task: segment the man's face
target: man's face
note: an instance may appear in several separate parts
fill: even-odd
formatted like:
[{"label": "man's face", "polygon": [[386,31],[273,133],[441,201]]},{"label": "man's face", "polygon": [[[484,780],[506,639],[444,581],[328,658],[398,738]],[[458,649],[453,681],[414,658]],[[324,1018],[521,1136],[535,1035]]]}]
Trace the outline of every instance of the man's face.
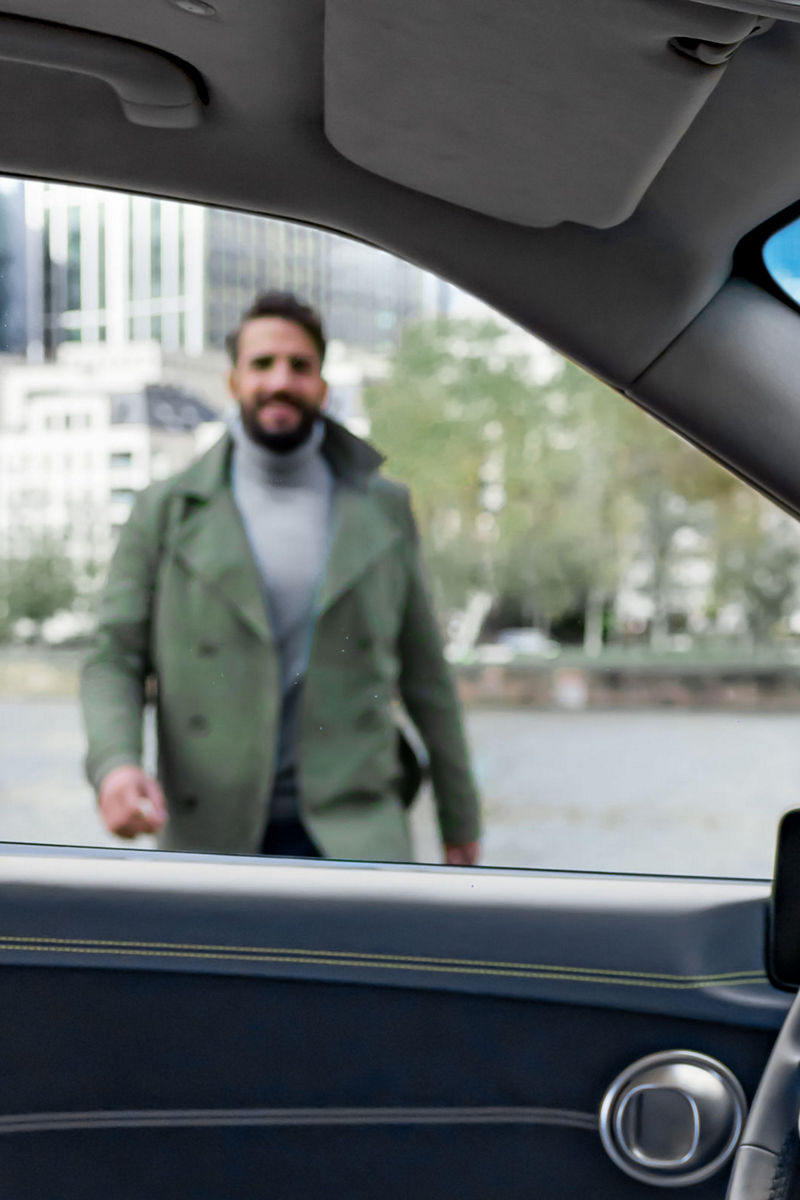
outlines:
[{"label": "man's face", "polygon": [[237,362],[229,374],[229,388],[240,407],[243,425],[253,440],[273,448],[290,448],[304,440],[323,406],[327,395],[327,386],[321,375],[320,357],[312,339],[303,327],[281,317],[259,317],[246,322],[240,331]]}]

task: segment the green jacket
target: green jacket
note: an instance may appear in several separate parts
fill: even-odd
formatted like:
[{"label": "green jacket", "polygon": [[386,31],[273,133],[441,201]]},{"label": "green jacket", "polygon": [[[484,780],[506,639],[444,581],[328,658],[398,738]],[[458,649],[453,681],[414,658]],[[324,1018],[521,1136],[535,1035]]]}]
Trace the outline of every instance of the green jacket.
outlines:
[{"label": "green jacket", "polygon": [[[82,673],[82,704],[88,740],[87,773],[96,789],[112,767],[141,762],[145,682],[151,675],[157,682],[158,775],[168,800],[169,820],[159,840],[164,849],[231,853],[257,853],[267,821],[277,746],[280,709],[279,667],[259,579],[230,486],[231,440],[227,435],[186,470],[141,492],[118,541],[101,604],[98,637]],[[361,860],[409,861],[411,850],[407,817],[398,796],[401,779],[393,701],[399,696],[426,745],[443,842],[460,845],[480,834],[479,808],[456,697],[421,574],[415,527],[406,489],[377,475],[381,455],[329,419],[323,448],[337,480],[332,549],[320,593],[303,697],[298,751],[302,816],[325,856]]]}]

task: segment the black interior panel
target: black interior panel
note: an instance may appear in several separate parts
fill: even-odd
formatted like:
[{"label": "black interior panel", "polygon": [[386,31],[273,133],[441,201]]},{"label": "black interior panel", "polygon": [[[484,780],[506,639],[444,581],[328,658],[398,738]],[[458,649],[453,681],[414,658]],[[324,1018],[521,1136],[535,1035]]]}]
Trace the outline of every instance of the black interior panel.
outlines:
[{"label": "black interior panel", "polygon": [[[645,1197],[651,1188],[622,1174],[602,1149],[596,1118],[606,1087],[633,1061],[662,1050],[697,1050],[725,1063],[751,1096],[791,997],[770,986],[763,963],[769,889],[764,884],[559,873],[314,863],[105,851],[8,848],[0,858],[0,1195],[19,1200],[222,1200],[354,1196],[487,1198],[603,1196]],[[723,1197],[723,1172],[692,1190],[693,1196]]]},{"label": "black interior panel", "polygon": [[[751,1096],[772,1043],[772,1034],[697,1021],[597,1008],[401,989],[144,972],[6,967],[0,973],[0,1117],[41,1111],[85,1113],[85,1127],[54,1132],[0,1133],[0,1169],[4,1195],[20,1200],[138,1200],[149,1198],[341,1197],[350,1195],[489,1198],[602,1196],[645,1197],[652,1190],[627,1178],[606,1158],[597,1133],[585,1128],[515,1124],[408,1124],[260,1128],[232,1123],[221,1127],[97,1129],[90,1114],[119,1110],[208,1110],[385,1108],[538,1107],[595,1114],[605,1088],[619,1071],[640,1055],[677,1047],[701,1050],[727,1063]],[[692,1190],[698,1198],[724,1195],[723,1175]]]}]

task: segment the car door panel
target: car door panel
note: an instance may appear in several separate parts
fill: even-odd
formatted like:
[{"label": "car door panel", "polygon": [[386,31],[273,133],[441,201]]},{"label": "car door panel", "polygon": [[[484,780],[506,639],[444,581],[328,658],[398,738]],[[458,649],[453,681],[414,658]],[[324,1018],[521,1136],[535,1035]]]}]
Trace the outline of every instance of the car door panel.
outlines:
[{"label": "car door panel", "polygon": [[[0,857],[0,900],[4,917],[0,939],[0,1167],[10,1196],[32,1198],[350,1196],[568,1197],[593,1189],[597,1195],[646,1196],[653,1188],[626,1177],[606,1156],[597,1133],[597,1113],[605,1089],[619,1072],[643,1055],[677,1048],[701,1051],[724,1062],[752,1095],[789,998],[769,985],[763,970],[766,888],[758,884],[497,871],[307,864],[117,852],[11,851]],[[692,1190],[698,1196],[723,1196],[723,1172]]]}]

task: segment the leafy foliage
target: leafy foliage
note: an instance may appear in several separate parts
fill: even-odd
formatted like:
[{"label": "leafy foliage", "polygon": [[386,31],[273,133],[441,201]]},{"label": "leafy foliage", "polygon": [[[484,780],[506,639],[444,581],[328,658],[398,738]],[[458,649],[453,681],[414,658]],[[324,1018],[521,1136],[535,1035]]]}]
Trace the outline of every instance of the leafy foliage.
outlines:
[{"label": "leafy foliage", "polygon": [[56,543],[49,539],[41,539],[33,545],[28,556],[8,560],[3,564],[0,577],[0,633],[7,636],[16,620],[27,619],[39,625],[58,612],[70,608],[77,596],[72,563]]},{"label": "leafy foliage", "polygon": [[636,585],[650,603],[649,636],[655,646],[666,639],[670,615],[684,604],[680,581],[687,530],[713,573],[708,602],[710,617],[728,603],[740,606],[754,641],[765,637],[796,605],[800,545],[795,526],[712,461],[571,363],[560,362],[549,380],[538,379],[530,357],[504,327],[492,321],[438,320],[408,327],[387,379],[368,388],[366,400],[374,440],[388,455],[388,469],[411,487],[437,602],[445,613],[462,610],[471,592],[486,591],[494,597],[496,611],[519,613],[518,620],[546,627],[579,612],[587,645],[597,648],[622,592]]}]

